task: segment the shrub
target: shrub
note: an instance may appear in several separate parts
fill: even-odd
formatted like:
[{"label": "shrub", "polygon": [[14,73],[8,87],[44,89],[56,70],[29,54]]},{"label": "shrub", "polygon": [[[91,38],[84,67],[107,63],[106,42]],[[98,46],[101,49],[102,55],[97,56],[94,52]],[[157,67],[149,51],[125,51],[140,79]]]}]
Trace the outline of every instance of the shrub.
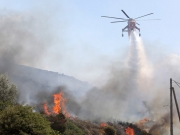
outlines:
[{"label": "shrub", "polygon": [[104,129],[104,130],[106,134],[107,135],[116,135],[116,132],[114,128],[110,126],[109,126]]},{"label": "shrub", "polygon": [[51,128],[50,127],[50,123],[43,117],[40,114],[36,113],[33,112],[31,107],[27,106],[15,105],[17,106],[10,106],[5,108],[0,114],[0,134],[3,135],[48,135],[56,134],[58,133],[53,132]]},{"label": "shrub", "polygon": [[63,113],[58,113],[60,114],[53,116],[55,115],[51,115],[46,118],[51,122],[51,127],[52,129],[60,132],[60,133],[64,133],[66,129],[65,122],[66,124],[66,119]]},{"label": "shrub", "polygon": [[67,121],[65,125],[66,125],[66,129],[63,135],[85,135],[85,133],[77,126],[72,122],[71,121]]}]

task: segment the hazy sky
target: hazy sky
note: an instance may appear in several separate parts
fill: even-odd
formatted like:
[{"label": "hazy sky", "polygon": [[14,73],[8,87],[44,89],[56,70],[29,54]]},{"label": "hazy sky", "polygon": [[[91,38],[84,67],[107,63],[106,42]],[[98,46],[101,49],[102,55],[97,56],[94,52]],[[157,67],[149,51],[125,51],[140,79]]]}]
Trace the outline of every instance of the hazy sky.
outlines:
[{"label": "hazy sky", "polygon": [[90,83],[96,85],[101,84],[105,79],[110,71],[111,66],[116,62],[122,62],[126,55],[128,49],[129,41],[127,33],[124,33],[124,37],[121,37],[121,31],[128,23],[121,23],[111,24],[110,22],[115,20],[100,17],[103,15],[127,18],[121,11],[122,8],[130,17],[138,17],[150,13],[154,13],[154,14],[138,20],[155,19],[162,19],[159,21],[139,21],[142,37],[145,47],[150,55],[152,61],[157,57],[152,55],[165,54],[172,54],[170,53],[180,54],[179,44],[180,45],[179,35],[180,25],[180,19],[179,15],[180,11],[179,4],[180,6],[180,1],[176,0],[152,0],[148,1],[142,0],[105,0],[85,0],[87,1],[79,0],[0,0],[0,8],[2,12],[11,12],[19,14],[39,16],[39,23],[48,23],[48,32],[50,32],[53,38],[53,45],[49,46],[49,52],[44,57],[42,63],[36,65],[36,67],[65,74]]}]

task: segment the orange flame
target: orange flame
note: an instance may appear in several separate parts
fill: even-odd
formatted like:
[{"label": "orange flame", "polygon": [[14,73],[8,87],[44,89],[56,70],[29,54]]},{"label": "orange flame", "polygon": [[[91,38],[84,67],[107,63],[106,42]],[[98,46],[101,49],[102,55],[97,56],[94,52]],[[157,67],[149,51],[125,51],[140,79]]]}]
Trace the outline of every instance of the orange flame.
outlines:
[{"label": "orange flame", "polygon": [[62,98],[61,104],[62,108],[64,114],[66,114],[66,108],[65,104],[67,100],[68,99]]},{"label": "orange flame", "polygon": [[128,126],[125,130],[127,135],[134,135],[134,129],[133,129],[129,127]]},{"label": "orange flame", "polygon": [[106,123],[102,122],[100,123],[100,127],[104,127],[108,126]]},{"label": "orange flame", "polygon": [[50,113],[48,110],[47,104],[45,102],[43,105],[45,113],[45,114],[49,115]]},{"label": "orange flame", "polygon": [[54,98],[54,104],[53,111],[55,114],[59,114],[61,112],[61,108],[60,104],[62,99],[63,99],[63,93],[61,92],[58,94],[53,94]]},{"label": "orange flame", "polygon": [[70,113],[66,111],[66,107],[65,102],[66,104],[67,99],[64,98],[64,94],[65,93],[61,92],[57,94],[53,94],[54,100],[54,105],[52,109],[52,112],[50,112],[49,113],[48,108],[46,103],[44,103],[43,107],[44,105],[44,110],[45,114],[49,115],[50,114],[59,114],[61,111],[68,119],[70,117]]}]

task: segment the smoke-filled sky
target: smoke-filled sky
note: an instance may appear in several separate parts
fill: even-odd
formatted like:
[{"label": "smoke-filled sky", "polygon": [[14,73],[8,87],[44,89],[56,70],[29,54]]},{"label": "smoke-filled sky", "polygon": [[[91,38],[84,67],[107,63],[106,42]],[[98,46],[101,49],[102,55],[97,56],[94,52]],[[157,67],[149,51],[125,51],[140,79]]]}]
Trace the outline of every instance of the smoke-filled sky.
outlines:
[{"label": "smoke-filled sky", "polygon": [[[21,64],[66,74],[66,75],[73,76],[80,80],[86,81],[96,86],[100,86],[105,83],[115,62],[121,64],[126,56],[129,45],[129,40],[127,35],[125,32],[123,39],[121,36],[121,30],[128,24],[122,23],[111,24],[112,19],[101,18],[102,15],[112,16],[126,18],[124,14],[121,11],[122,8],[130,17],[138,17],[150,13],[154,13],[153,15],[142,18],[142,20],[151,19],[162,19],[159,21],[144,21],[140,22],[141,33],[147,55],[148,60],[157,64],[157,62],[161,61],[167,56],[174,54],[173,56],[176,57],[180,54],[179,45],[180,44],[178,31],[180,22],[179,14],[180,10],[179,6],[180,2],[176,0],[169,1],[169,0],[148,1],[140,0],[135,1],[129,0],[124,1],[120,0],[107,0],[105,1],[101,0],[97,1],[93,0],[89,1],[67,0],[18,0],[0,0],[0,15],[5,18],[11,17],[13,26],[19,28],[22,22],[23,28],[25,27],[30,28],[31,38],[22,43],[24,52],[16,59]],[[10,40],[7,33],[7,40]],[[8,28],[11,29],[6,22]],[[13,35],[17,32],[13,31]],[[10,36],[12,40],[14,36]]]}]

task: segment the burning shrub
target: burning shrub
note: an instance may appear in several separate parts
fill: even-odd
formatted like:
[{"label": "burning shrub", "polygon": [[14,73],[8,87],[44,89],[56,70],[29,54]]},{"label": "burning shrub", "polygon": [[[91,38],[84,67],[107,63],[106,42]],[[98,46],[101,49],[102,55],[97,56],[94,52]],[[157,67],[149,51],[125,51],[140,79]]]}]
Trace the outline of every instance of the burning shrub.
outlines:
[{"label": "burning shrub", "polygon": [[17,106],[6,107],[0,114],[0,134],[3,135],[9,135],[16,134],[20,135],[24,134],[29,135],[55,135],[55,132],[53,132],[48,121],[46,121],[46,119],[39,114],[33,112],[31,107],[27,106],[15,105]]},{"label": "burning shrub", "polygon": [[129,127],[128,126],[125,130],[127,135],[134,135],[134,129]]},{"label": "burning shrub", "polygon": [[103,122],[101,122],[100,125],[100,127],[107,127],[109,125]]},{"label": "burning shrub", "polygon": [[[137,135],[135,134],[140,134],[144,135],[145,134],[146,135],[147,133],[147,132],[142,130],[135,124],[130,123],[126,122],[120,122],[122,121],[118,122],[118,125],[120,125],[124,127],[125,128],[126,134],[130,134],[130,135],[132,134]],[[133,131],[131,130],[128,129],[133,129]]]},{"label": "burning shrub", "polygon": [[66,111],[66,105],[65,104],[67,100],[68,99],[64,98],[64,93],[63,92],[59,92],[61,93],[53,94],[54,100],[54,105],[51,112],[49,112],[48,108],[46,103],[43,104],[44,108],[44,110],[45,114],[49,115],[53,114],[57,114],[62,113],[68,118],[70,117],[70,113]]},{"label": "burning shrub", "polygon": [[114,128],[110,126],[109,126],[104,129],[104,130],[106,134],[107,135],[116,135],[116,132]]}]

